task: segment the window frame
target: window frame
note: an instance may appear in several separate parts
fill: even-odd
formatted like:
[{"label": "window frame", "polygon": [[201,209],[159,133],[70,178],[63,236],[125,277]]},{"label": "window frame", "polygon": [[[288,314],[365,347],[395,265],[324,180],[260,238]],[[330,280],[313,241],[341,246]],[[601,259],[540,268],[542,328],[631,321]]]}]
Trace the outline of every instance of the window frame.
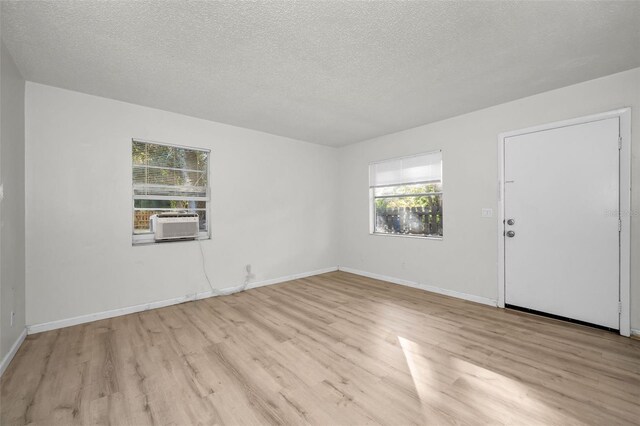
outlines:
[{"label": "window frame", "polygon": [[[206,171],[207,177],[206,196],[206,200],[197,200],[205,202],[206,222],[207,227],[206,231],[200,231],[195,241],[211,239],[211,203],[210,186],[211,168],[210,164],[211,156],[211,150],[206,148],[202,148],[184,145],[161,142],[137,138],[132,138],[130,148],[131,150],[134,143],[152,144],[196,151],[207,152],[207,158]],[[145,199],[143,198],[136,198],[133,180],[133,155],[131,158],[131,183],[130,187],[131,193],[131,225],[132,245],[142,245],[155,244],[154,234],[150,232],[144,233],[134,233],[135,228],[135,213],[136,209],[135,204],[136,199]],[[174,196],[155,196],[154,200],[170,199],[171,200],[179,200],[186,197]],[[187,242],[193,240],[176,240],[171,242]]]},{"label": "window frame", "polygon": [[[440,194],[440,205],[443,212],[444,210],[444,188],[443,151],[440,149],[408,155],[390,158],[369,162],[368,166],[369,186],[369,235],[373,236],[394,237],[441,241],[444,239],[444,214],[441,218],[442,224],[442,236],[407,234],[398,234],[392,233],[376,232],[376,209],[375,200],[378,198],[393,198],[412,197]],[[431,181],[415,182],[392,185],[386,185],[372,186],[371,177],[371,167],[376,164],[427,155],[436,154],[441,154],[441,175],[439,181]],[[440,190],[431,193],[419,194],[406,194],[394,196],[375,197],[375,189],[383,187],[392,187],[416,184],[431,184],[434,183],[440,183]]]}]

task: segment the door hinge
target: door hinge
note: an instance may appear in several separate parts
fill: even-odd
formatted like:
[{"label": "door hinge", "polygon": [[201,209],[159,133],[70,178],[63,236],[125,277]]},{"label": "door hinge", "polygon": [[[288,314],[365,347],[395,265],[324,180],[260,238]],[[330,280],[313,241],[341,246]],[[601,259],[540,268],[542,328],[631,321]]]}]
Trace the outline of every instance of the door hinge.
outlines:
[{"label": "door hinge", "polygon": [[618,222],[618,231],[621,232],[622,225],[621,223],[621,219],[619,219]]},{"label": "door hinge", "polygon": [[618,149],[621,150],[622,144],[622,138],[623,137],[619,136],[618,141]]},{"label": "door hinge", "polygon": [[619,300],[618,305],[618,312],[619,314],[622,313],[622,304]]}]

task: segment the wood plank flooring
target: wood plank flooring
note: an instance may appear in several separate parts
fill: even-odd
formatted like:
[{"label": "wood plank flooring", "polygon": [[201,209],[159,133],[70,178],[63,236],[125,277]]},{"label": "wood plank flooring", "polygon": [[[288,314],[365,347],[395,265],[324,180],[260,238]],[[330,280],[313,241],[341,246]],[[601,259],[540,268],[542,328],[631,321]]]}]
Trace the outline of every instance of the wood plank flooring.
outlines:
[{"label": "wood plank flooring", "polygon": [[212,298],[28,336],[1,381],[1,425],[108,424],[120,425],[275,424],[356,425],[365,424],[595,424],[640,424],[640,341],[599,330],[507,310],[493,308],[341,272],[335,272],[227,296]]}]

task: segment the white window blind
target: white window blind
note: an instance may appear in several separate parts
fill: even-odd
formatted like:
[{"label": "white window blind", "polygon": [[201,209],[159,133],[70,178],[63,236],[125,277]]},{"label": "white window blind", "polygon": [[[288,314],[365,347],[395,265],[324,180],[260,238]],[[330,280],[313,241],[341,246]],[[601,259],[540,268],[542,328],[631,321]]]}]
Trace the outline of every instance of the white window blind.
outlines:
[{"label": "white window blind", "polygon": [[209,151],[133,140],[133,181],[134,199],[161,200],[208,201],[208,161]]},{"label": "white window blind", "polygon": [[417,183],[438,182],[442,180],[442,155],[441,151],[394,159],[373,163],[370,166],[370,186],[374,187]]}]

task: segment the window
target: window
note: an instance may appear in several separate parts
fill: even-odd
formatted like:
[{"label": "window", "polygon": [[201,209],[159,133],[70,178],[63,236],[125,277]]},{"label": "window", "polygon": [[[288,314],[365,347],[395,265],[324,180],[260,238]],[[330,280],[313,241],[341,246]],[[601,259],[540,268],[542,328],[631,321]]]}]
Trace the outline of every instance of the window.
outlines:
[{"label": "window", "polygon": [[154,242],[149,225],[150,217],[155,214],[170,212],[182,212],[197,213],[199,217],[200,238],[208,238],[209,234],[208,214],[209,208],[208,166],[210,150],[184,147],[137,140],[132,140],[133,216],[133,243]]},{"label": "window", "polygon": [[375,234],[399,235],[423,237],[442,238],[443,234],[442,185],[442,155],[441,151],[383,161],[370,164],[371,232]]}]

